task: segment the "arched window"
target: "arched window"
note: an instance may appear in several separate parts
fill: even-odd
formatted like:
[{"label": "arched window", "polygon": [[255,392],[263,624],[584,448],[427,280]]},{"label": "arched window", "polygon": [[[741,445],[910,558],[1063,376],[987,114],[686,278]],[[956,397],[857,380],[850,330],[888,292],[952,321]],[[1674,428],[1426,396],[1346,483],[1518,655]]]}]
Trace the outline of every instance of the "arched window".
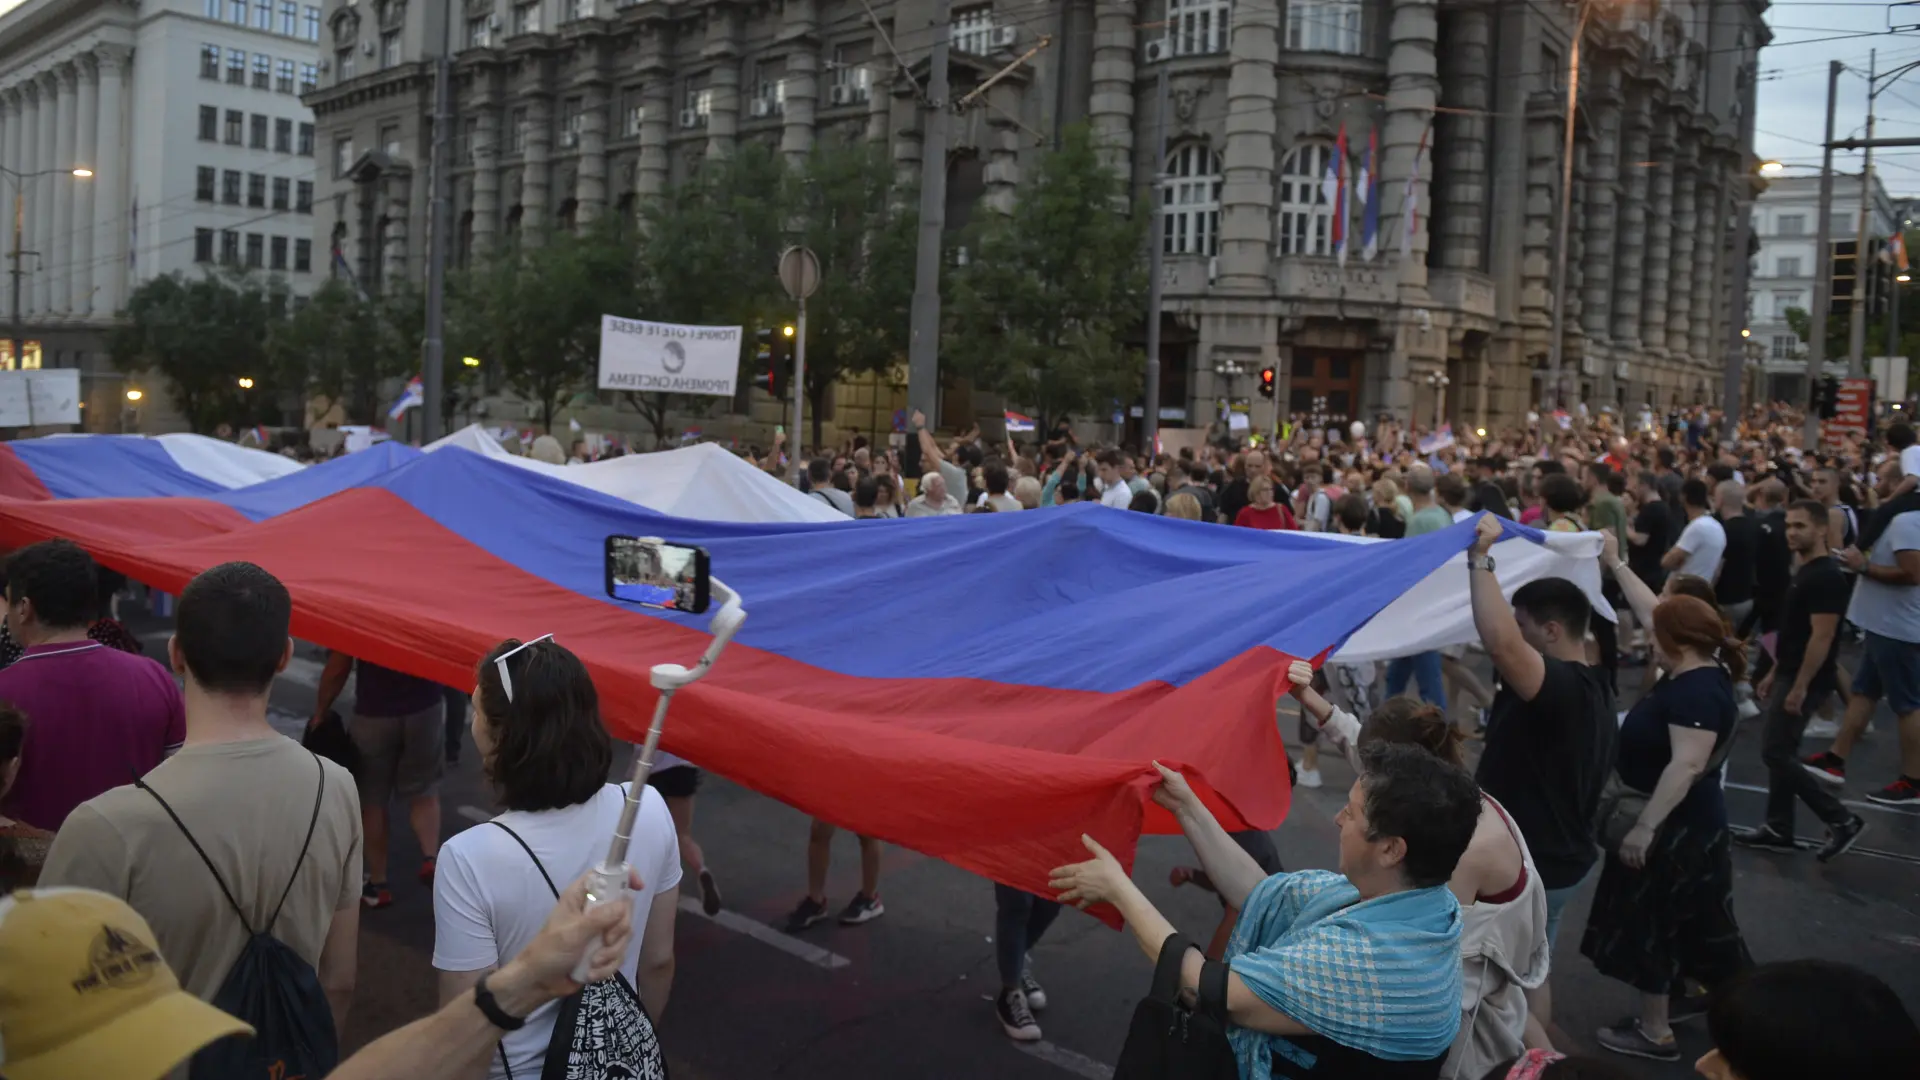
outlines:
[{"label": "arched window", "polygon": [[1282,255],[1328,255],[1332,253],[1332,232],[1333,206],[1324,188],[1324,180],[1334,152],[1333,146],[1323,143],[1307,143],[1295,147],[1282,161],[1279,184],[1279,250]]},{"label": "arched window", "polygon": [[1169,156],[1163,196],[1164,230],[1164,252],[1168,254],[1212,255],[1217,251],[1222,183],[1220,157],[1205,145],[1193,144],[1179,149]]},{"label": "arched window", "polygon": [[1358,55],[1363,53],[1363,24],[1364,6],[1362,0],[1292,0],[1287,6],[1286,46],[1289,50]]},{"label": "arched window", "polygon": [[1197,55],[1223,52],[1227,51],[1232,7],[1231,0],[1167,0],[1167,31],[1174,55]]}]

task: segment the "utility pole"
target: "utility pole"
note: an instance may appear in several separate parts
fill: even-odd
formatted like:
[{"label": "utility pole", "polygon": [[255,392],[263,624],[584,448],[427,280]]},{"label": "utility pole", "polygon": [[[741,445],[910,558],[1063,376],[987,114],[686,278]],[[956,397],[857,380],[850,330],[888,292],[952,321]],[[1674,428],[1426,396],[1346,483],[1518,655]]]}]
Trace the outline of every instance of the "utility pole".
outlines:
[{"label": "utility pole", "polygon": [[1162,277],[1164,238],[1164,166],[1166,158],[1166,115],[1169,93],[1167,65],[1164,59],[1159,65],[1156,83],[1156,151],[1152,168],[1153,184],[1149,197],[1150,228],[1149,233],[1149,287],[1142,442],[1142,450],[1149,454],[1156,453],[1160,391],[1163,286]]},{"label": "utility pole", "polygon": [[442,47],[434,62],[434,104],[430,174],[431,194],[422,380],[423,444],[434,442],[443,436],[444,328],[444,299],[450,211],[450,183],[448,153],[452,117],[450,75],[450,42],[453,6],[449,0],[444,18]]},{"label": "utility pole", "polygon": [[910,313],[909,381],[909,410],[919,410],[933,422],[938,422],[938,356],[941,308],[939,286],[943,255],[949,113],[947,99],[951,0],[933,0],[930,32],[932,39],[928,84],[922,122],[922,164],[915,277]]},{"label": "utility pole", "polygon": [[1582,0],[1570,42],[1562,168],[1553,277],[1554,292],[1547,372],[1543,385],[1541,412],[1543,418],[1560,406],[1562,393],[1569,238],[1582,41],[1592,4],[1587,0]]},{"label": "utility pole", "polygon": [[1812,397],[1823,376],[1826,348],[1826,332],[1830,317],[1832,268],[1831,233],[1830,221],[1834,182],[1832,164],[1837,87],[1844,66],[1838,61],[1831,61],[1829,71],[1826,122],[1819,187],[1819,206],[1816,230],[1816,269],[1812,309],[1809,314],[1809,336],[1806,368],[1807,402],[1802,444],[1809,452],[1818,447],[1821,419],[1812,407]]},{"label": "utility pole", "polygon": [[[1748,294],[1751,257],[1750,251],[1752,226],[1751,171],[1747,166],[1747,154],[1741,154],[1742,168],[1735,182],[1741,186],[1731,201],[1735,216],[1734,243],[1732,254],[1729,324],[1723,373],[1723,438],[1730,447],[1736,441],[1741,413],[1742,393],[1746,361],[1749,299]],[[1751,145],[1748,138],[1742,145]]]},{"label": "utility pole", "polygon": [[22,244],[24,217],[23,181],[15,179],[13,241],[10,255],[11,259],[11,367],[15,370],[24,370],[24,343],[23,314],[21,309],[22,267]]},{"label": "utility pole", "polygon": [[1851,300],[1848,372],[1850,378],[1863,378],[1867,323],[1866,269],[1872,206],[1873,175],[1872,158],[1875,124],[1874,101],[1877,72],[1877,49],[1870,52],[1868,106],[1855,255],[1855,281]]}]

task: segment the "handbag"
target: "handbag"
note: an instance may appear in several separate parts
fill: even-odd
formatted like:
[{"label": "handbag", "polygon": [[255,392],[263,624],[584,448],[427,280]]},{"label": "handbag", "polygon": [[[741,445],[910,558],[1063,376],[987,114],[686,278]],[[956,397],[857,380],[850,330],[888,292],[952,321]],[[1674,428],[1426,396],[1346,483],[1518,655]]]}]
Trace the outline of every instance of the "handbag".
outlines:
[{"label": "handbag", "polygon": [[[1609,774],[1600,796],[1595,824],[1595,836],[1605,852],[1616,855],[1627,834],[1636,826],[1650,799],[1650,793],[1643,793],[1627,784],[1620,776],[1616,766]],[[1739,729],[1736,724],[1714,750],[1695,785],[1717,775],[1729,757]]]},{"label": "handbag", "polygon": [[1226,1000],[1228,965],[1210,960],[1204,963],[1194,1006],[1187,1009],[1179,1000],[1180,971],[1187,951],[1195,946],[1186,936],[1174,932],[1164,941],[1148,996],[1136,1006],[1123,1048],[1113,1073],[1114,1080],[1239,1080],[1238,1063],[1227,1037]]},{"label": "handbag", "polygon": [[357,745],[353,742],[341,716],[337,711],[329,710],[319,723],[307,730],[302,736],[302,746],[311,752],[336,763],[358,778],[361,762]]}]

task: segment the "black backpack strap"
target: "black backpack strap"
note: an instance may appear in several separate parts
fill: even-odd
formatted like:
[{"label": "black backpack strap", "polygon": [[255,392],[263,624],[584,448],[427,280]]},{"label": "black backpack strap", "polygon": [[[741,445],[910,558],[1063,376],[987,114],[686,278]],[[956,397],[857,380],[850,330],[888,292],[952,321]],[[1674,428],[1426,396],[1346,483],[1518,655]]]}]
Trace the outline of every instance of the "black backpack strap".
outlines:
[{"label": "black backpack strap", "polygon": [[317,826],[317,820],[323,801],[325,786],[324,765],[318,755],[314,755],[309,751],[315,762],[318,775],[318,782],[308,830],[295,866],[281,897],[275,907],[266,926],[265,931],[270,933],[297,879],[299,871],[304,862]]},{"label": "black backpack strap", "polygon": [[1149,998],[1177,1007],[1179,1002],[1181,968],[1187,951],[1193,947],[1193,941],[1176,931],[1165,939],[1157,962],[1149,994]]},{"label": "black backpack strap", "polygon": [[163,809],[195,851],[214,878],[222,893],[249,936],[253,937],[257,933],[248,922],[244,913],[210,859],[170,805],[142,779],[137,778],[133,781],[136,787],[150,795]]},{"label": "black backpack strap", "polygon": [[1209,959],[1204,961],[1197,988],[1196,1011],[1211,1016],[1225,1029],[1227,1022],[1228,977],[1230,970],[1228,963]]},{"label": "black backpack strap", "polygon": [[560,894],[553,880],[547,872],[540,860],[530,847],[514,830],[497,820],[488,822],[499,828],[515,840],[529,856],[547,884],[557,900]]}]

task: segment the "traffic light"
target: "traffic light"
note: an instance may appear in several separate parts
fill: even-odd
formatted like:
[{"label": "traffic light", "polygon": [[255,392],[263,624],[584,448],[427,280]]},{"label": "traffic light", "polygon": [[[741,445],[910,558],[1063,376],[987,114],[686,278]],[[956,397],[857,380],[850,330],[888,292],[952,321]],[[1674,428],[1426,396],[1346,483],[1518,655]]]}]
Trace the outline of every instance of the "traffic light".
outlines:
[{"label": "traffic light", "polygon": [[1838,378],[1825,375],[1815,387],[1811,405],[1816,414],[1823,420],[1831,419],[1836,415],[1839,386]]},{"label": "traffic light", "polygon": [[1276,369],[1272,366],[1268,366],[1261,369],[1259,376],[1259,391],[1262,396],[1269,399],[1274,398],[1276,390]]},{"label": "traffic light", "polygon": [[773,328],[765,327],[756,330],[755,375],[752,384],[778,399],[784,399],[792,377],[795,326],[788,324],[781,327],[777,333]]}]

